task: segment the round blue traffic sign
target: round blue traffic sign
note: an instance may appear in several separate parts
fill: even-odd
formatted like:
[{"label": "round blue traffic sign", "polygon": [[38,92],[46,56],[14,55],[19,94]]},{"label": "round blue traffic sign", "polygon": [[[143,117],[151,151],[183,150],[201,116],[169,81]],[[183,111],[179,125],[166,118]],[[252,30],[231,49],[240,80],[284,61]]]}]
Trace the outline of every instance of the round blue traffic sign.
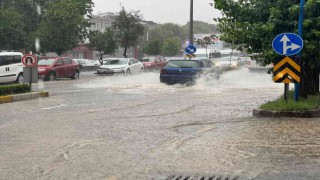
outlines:
[{"label": "round blue traffic sign", "polygon": [[195,46],[191,45],[190,45],[185,48],[185,52],[188,54],[194,54],[196,51],[197,50]]},{"label": "round blue traffic sign", "polygon": [[288,56],[290,56],[298,53],[302,50],[303,46],[303,42],[302,38],[298,35],[293,33],[282,33],[275,37],[272,43],[272,48],[273,46],[274,51],[281,55]]}]

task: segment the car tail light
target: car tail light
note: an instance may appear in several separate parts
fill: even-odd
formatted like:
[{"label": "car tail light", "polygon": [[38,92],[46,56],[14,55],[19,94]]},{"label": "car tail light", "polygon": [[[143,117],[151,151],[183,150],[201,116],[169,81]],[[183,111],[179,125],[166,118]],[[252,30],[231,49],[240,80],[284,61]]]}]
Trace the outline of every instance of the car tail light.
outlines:
[{"label": "car tail light", "polygon": [[168,73],[165,69],[161,69],[160,74],[163,75],[168,74]]}]

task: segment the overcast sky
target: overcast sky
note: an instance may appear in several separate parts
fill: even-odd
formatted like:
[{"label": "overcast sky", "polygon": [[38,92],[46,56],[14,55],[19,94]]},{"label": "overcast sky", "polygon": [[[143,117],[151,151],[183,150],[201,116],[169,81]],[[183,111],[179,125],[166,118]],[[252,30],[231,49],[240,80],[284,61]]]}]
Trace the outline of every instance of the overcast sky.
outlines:
[{"label": "overcast sky", "polygon": [[[139,10],[144,19],[144,20],[153,21],[157,23],[165,23],[169,22],[178,24],[182,25],[186,24],[189,20],[190,16],[190,0],[92,0],[95,4],[93,13],[96,14],[99,12],[119,12],[122,6],[128,11],[133,10]],[[212,19],[216,17],[220,17],[221,13],[208,4],[213,2],[213,0],[194,0],[194,20],[198,20],[210,23],[210,24],[215,23]]]}]

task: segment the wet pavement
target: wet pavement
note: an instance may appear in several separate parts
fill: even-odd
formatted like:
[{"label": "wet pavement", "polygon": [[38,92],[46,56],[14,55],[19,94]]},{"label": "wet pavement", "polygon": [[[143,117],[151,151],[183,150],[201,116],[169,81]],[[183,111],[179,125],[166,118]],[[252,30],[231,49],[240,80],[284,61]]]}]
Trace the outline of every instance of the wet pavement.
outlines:
[{"label": "wet pavement", "polygon": [[49,97],[0,105],[0,179],[150,179],[164,179],[172,175],[237,176],[243,179],[320,179],[320,122],[318,118],[309,119],[289,118],[252,118],[252,110],[267,101],[277,98],[283,91],[283,85],[273,83],[269,74],[249,73],[246,68],[225,73],[219,80],[211,81],[200,80],[197,85],[188,87],[181,85],[170,86],[159,83],[159,75],[155,73],[146,73],[130,76],[97,76],[89,72],[81,74],[80,80],[60,80],[53,82],[41,82],[32,87],[36,90],[45,90],[51,92]]}]

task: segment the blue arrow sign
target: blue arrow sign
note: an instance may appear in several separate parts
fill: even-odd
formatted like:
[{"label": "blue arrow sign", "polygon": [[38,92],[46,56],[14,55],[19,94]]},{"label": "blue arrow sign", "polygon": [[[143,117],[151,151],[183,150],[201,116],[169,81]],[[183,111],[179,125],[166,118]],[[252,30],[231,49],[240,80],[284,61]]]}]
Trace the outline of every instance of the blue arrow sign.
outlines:
[{"label": "blue arrow sign", "polygon": [[298,35],[293,33],[282,33],[275,37],[272,43],[272,48],[273,46],[274,51],[281,55],[288,56],[290,56],[298,53],[302,50],[303,46],[303,42],[302,38]]},{"label": "blue arrow sign", "polygon": [[196,50],[197,50],[195,46],[190,45],[185,48],[185,52],[188,54],[192,54],[196,52]]}]

